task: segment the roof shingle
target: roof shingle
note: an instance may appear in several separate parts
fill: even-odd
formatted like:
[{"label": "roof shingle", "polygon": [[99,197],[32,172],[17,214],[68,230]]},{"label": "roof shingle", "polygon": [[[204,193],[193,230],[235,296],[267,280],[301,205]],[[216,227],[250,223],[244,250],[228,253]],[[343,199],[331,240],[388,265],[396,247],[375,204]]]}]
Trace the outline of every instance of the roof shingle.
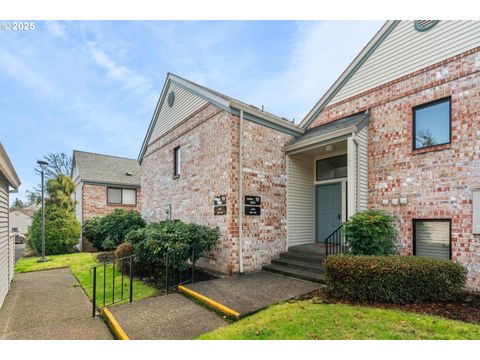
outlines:
[{"label": "roof shingle", "polygon": [[101,183],[136,186],[140,186],[141,182],[141,172],[139,163],[136,159],[132,159],[107,155],[74,150],[73,155],[74,166],[76,166],[79,172],[79,176],[80,180]]}]

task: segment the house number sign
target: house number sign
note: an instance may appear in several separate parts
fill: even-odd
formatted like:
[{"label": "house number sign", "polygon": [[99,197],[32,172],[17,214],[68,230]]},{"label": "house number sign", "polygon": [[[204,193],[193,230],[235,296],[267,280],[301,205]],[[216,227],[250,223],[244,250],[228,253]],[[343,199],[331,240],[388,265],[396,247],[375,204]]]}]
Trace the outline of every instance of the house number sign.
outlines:
[{"label": "house number sign", "polygon": [[246,195],[244,201],[245,205],[253,206],[257,206],[261,205],[261,198],[260,196],[256,196]]},{"label": "house number sign", "polygon": [[259,216],[261,213],[261,208],[257,206],[245,206],[245,215],[250,215]]},{"label": "house number sign", "polygon": [[226,215],[227,211],[226,200],[226,195],[221,195],[219,196],[214,196],[213,202],[214,208],[214,215]]}]

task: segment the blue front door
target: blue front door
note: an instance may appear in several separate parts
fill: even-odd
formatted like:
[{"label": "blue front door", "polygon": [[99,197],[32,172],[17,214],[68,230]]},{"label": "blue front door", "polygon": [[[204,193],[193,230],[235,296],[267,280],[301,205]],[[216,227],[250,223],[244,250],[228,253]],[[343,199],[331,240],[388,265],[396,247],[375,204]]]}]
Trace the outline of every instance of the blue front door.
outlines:
[{"label": "blue front door", "polygon": [[327,236],[328,236],[338,228],[342,223],[342,183],[332,183],[334,184],[321,185],[317,186],[315,195],[316,207],[315,223],[316,237],[316,242],[323,242]]}]

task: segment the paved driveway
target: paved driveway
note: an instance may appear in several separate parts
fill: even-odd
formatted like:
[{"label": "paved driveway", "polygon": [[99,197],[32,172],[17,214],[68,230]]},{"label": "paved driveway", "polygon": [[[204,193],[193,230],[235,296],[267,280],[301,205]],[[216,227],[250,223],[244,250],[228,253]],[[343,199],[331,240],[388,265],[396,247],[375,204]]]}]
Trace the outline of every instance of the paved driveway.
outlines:
[{"label": "paved driveway", "polygon": [[57,270],[40,271],[28,273],[16,274],[12,283],[12,287],[0,309],[0,339],[113,339],[112,335],[104,322],[100,318],[91,319],[91,303],[75,278],[68,269],[55,269]]}]

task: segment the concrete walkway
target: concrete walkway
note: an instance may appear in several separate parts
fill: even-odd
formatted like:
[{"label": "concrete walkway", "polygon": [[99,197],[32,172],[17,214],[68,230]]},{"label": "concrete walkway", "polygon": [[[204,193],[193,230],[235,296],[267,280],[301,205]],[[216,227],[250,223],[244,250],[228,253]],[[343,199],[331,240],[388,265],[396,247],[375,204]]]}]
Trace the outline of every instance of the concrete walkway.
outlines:
[{"label": "concrete walkway", "polygon": [[75,278],[68,269],[55,269],[57,270],[40,271],[28,273],[16,274],[12,283],[12,287],[0,309],[0,339],[114,339],[105,323],[99,318],[91,319],[91,308],[92,304]]},{"label": "concrete walkway", "polygon": [[[221,316],[180,294],[176,293],[165,296],[152,297],[130,304],[115,305],[109,308],[114,317],[130,339],[190,339],[228,324]],[[244,315],[261,309],[270,305],[306,294],[320,288],[322,285],[266,272],[259,272],[246,275],[200,282],[186,286],[189,288]]]},{"label": "concrete walkway", "polygon": [[191,339],[202,334],[227,325],[226,321],[217,315],[194,302],[179,294],[172,294],[165,296],[159,296],[146,299],[130,304],[124,304],[111,307],[109,309],[117,321],[130,339],[134,340],[145,339]]},{"label": "concrete walkway", "polygon": [[323,285],[263,271],[238,276],[207,281],[187,285],[186,287],[223,305],[238,312],[241,317],[271,305],[310,293],[322,287]]}]

